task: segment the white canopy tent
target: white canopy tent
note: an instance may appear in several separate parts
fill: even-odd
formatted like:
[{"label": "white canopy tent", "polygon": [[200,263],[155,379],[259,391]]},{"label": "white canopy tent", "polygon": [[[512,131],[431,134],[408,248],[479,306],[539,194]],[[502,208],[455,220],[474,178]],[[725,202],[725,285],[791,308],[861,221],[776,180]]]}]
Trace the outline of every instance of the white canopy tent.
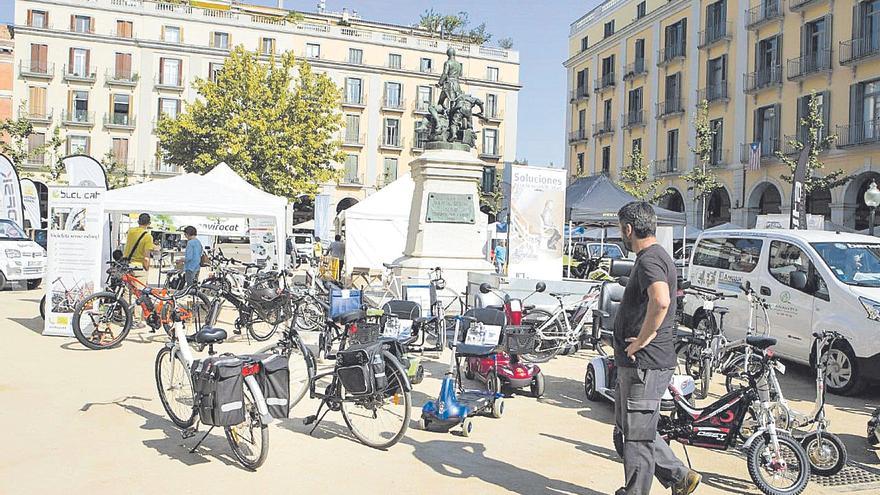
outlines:
[{"label": "white canopy tent", "polygon": [[406,173],[390,184],[339,214],[345,226],[345,261],[344,266],[346,273],[350,274],[353,268],[362,268],[383,269],[383,263],[389,263],[402,256],[407,237],[411,202],[414,191],[414,180]]},{"label": "white canopy tent", "polygon": [[287,200],[260,190],[250,184],[233,171],[223,162],[204,175],[190,173],[169,178],[142,183],[106,192],[103,209],[108,213],[126,214],[144,212],[153,212],[171,215],[244,217],[253,218],[270,218],[274,220],[275,237],[279,251],[279,256],[283,256],[286,237],[286,212]]}]

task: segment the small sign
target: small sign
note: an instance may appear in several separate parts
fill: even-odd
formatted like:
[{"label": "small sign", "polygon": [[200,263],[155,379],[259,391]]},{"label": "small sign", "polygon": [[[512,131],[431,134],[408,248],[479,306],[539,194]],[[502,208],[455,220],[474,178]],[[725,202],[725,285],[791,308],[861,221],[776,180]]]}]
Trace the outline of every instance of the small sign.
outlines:
[{"label": "small sign", "polygon": [[466,194],[430,193],[428,196],[427,207],[426,222],[433,223],[467,223],[471,224],[475,223],[475,215],[472,195]]}]

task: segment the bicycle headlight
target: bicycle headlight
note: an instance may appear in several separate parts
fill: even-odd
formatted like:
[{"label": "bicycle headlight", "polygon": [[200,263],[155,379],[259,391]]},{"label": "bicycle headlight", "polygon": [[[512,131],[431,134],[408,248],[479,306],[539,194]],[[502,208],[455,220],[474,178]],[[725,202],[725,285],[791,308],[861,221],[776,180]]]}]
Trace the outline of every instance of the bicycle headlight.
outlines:
[{"label": "bicycle headlight", "polygon": [[11,258],[20,258],[21,256],[21,251],[20,251],[16,249],[6,249],[5,252],[6,257]]},{"label": "bicycle headlight", "polygon": [[864,297],[859,297],[860,302],[866,311],[868,318],[875,321],[880,321],[880,302],[875,301]]}]

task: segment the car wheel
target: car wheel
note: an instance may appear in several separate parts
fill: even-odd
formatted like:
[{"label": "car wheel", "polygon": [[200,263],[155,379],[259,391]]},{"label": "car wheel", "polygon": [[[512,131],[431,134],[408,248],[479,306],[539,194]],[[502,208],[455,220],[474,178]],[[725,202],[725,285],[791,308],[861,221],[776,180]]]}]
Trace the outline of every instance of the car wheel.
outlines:
[{"label": "car wheel", "polygon": [[31,279],[27,280],[27,289],[29,290],[33,290],[37,289],[40,285],[42,281],[41,277],[40,279]]},{"label": "car wheel", "polygon": [[826,378],[826,384],[830,392],[840,395],[854,395],[859,393],[865,386],[865,381],[860,372],[859,365],[851,348],[847,343],[840,343],[830,350],[829,361]]}]

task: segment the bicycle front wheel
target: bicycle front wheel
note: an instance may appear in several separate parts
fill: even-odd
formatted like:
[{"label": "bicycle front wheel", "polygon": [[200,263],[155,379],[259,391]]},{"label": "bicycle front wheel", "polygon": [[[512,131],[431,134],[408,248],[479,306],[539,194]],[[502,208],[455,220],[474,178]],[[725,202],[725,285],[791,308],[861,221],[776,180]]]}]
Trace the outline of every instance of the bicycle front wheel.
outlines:
[{"label": "bicycle front wheel", "polygon": [[560,323],[559,318],[555,317],[550,313],[544,310],[535,309],[523,315],[522,324],[534,326],[537,330],[538,336],[535,351],[520,355],[524,360],[531,363],[540,363],[547,362],[562,350],[566,343],[565,331]]},{"label": "bicycle front wheel", "polygon": [[313,331],[319,329],[320,325],[325,321],[325,314],[323,308],[315,301],[309,301],[299,306],[295,319],[295,323],[297,328],[304,331]]},{"label": "bicycle front wheel", "polygon": [[290,338],[292,341],[289,347],[288,361],[289,373],[289,405],[291,409],[302,399],[309,388],[310,378],[316,373],[314,358],[298,336]]},{"label": "bicycle front wheel", "polygon": [[267,425],[263,421],[249,388],[245,384],[244,391],[245,421],[237,425],[224,427],[225,435],[236,458],[246,469],[254,471],[263,464],[268,454],[269,442]]},{"label": "bicycle front wheel", "polygon": [[72,321],[72,328],[75,336],[80,343],[90,349],[97,350],[111,348],[122,342],[128,334],[132,325],[132,317],[130,307],[113,292],[97,292],[83,299],[75,306]]},{"label": "bicycle front wheel", "polygon": [[392,354],[385,352],[387,385],[384,390],[367,397],[355,399],[346,397],[343,389],[342,414],[349,429],[363,444],[378,449],[386,449],[399,441],[407,431],[411,410],[411,394],[405,389],[406,378],[399,368],[389,362],[396,359]]},{"label": "bicycle front wheel", "polygon": [[155,365],[155,377],[160,399],[166,412],[175,425],[182,429],[191,427],[195,421],[194,396],[190,373],[187,365],[178,353],[172,353],[172,349],[164,346],[157,355]]},{"label": "bicycle front wheel", "polygon": [[[208,323],[211,304],[209,298],[201,292],[195,292],[177,301],[176,304],[190,313],[190,317],[183,321],[183,324],[187,335],[193,334]],[[160,318],[163,323],[163,327],[168,336],[173,338],[173,325],[171,315],[174,304],[163,304]]]}]

